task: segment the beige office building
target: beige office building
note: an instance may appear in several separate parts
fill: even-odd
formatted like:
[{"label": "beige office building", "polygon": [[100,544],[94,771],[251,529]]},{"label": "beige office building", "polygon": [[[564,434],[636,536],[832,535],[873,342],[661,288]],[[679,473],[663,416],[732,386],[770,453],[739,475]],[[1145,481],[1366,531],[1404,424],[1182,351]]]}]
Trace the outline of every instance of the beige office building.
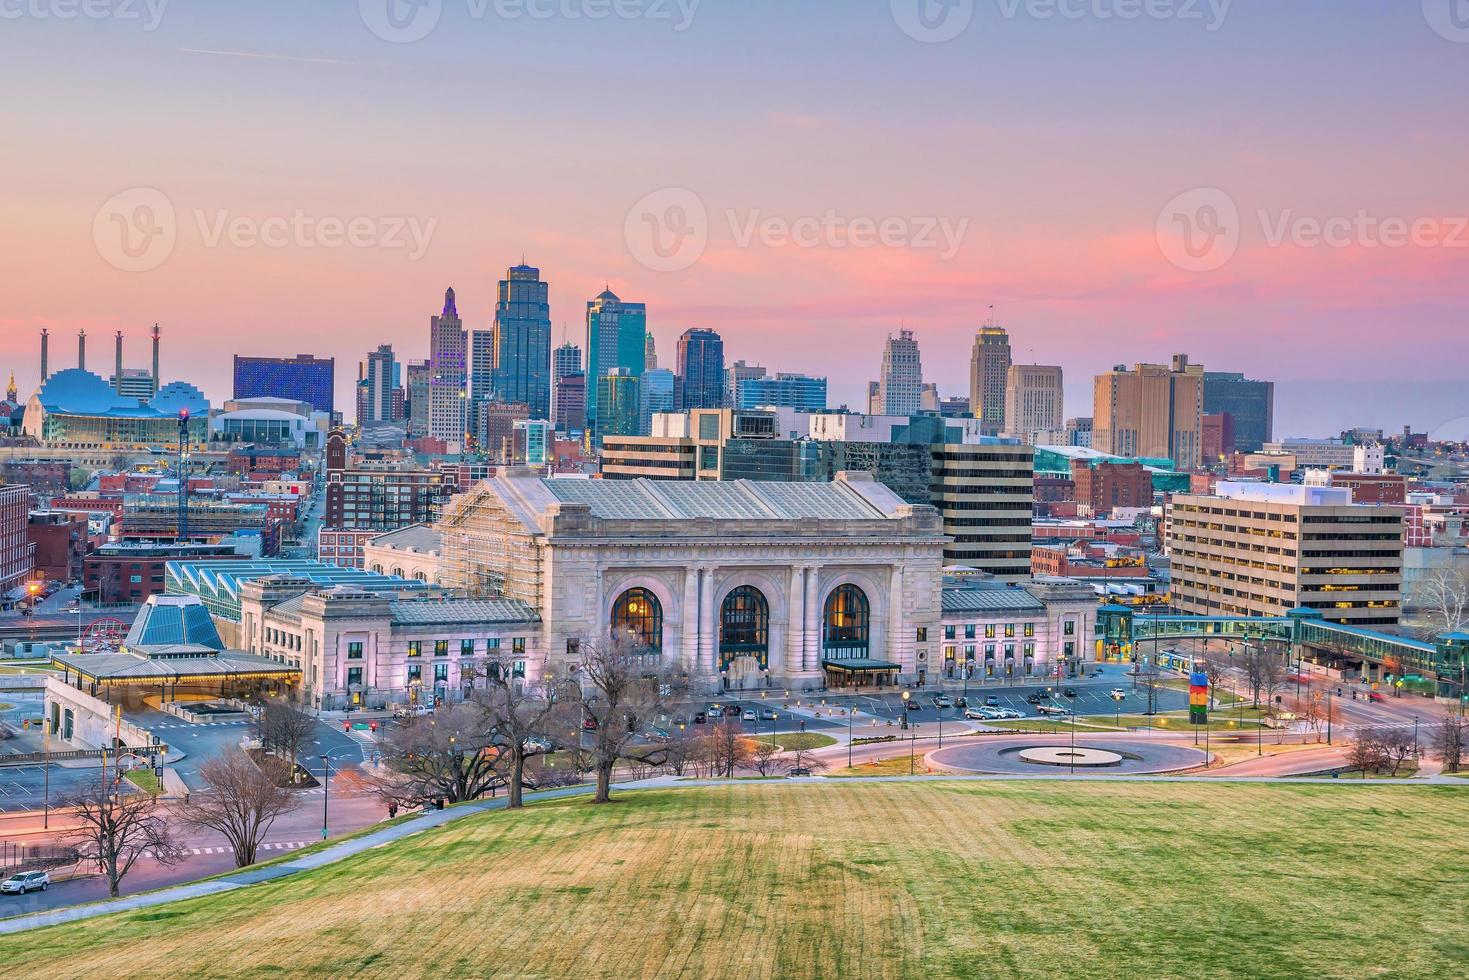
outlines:
[{"label": "beige office building", "polygon": [[1178,495],[1171,499],[1169,529],[1173,604],[1181,613],[1278,617],[1298,607],[1316,608],[1330,621],[1375,628],[1399,623],[1403,567],[1403,507],[1354,505],[1348,488],[1229,482],[1218,483],[1216,496]]},{"label": "beige office building", "polygon": [[1063,384],[1063,372],[1061,366],[1025,365],[1013,365],[1008,369],[1005,391],[1005,432],[1031,445],[1040,444],[1042,433],[1049,440],[1054,434],[1064,431]]},{"label": "beige office building", "polygon": [[1007,332],[1004,328],[996,325],[986,325],[976,335],[971,357],[970,407],[972,416],[981,421],[983,434],[995,435],[1007,430],[1006,390],[1008,373],[1012,363],[1011,349]]},{"label": "beige office building", "polygon": [[1204,371],[1202,365],[1190,364],[1187,355],[1175,355],[1171,365],[1137,364],[1130,371],[1121,365],[1096,377],[1094,388],[1094,424],[1091,448],[1123,457],[1170,458],[1179,470],[1197,469],[1201,463]]}]

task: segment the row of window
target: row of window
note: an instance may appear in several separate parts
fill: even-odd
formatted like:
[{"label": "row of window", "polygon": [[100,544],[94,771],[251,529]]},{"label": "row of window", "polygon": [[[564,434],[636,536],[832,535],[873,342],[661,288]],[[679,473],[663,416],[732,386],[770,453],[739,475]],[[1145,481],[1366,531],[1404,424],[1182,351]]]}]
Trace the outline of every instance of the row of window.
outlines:
[{"label": "row of window", "polygon": [[[432,640],[433,657],[438,658],[445,658],[450,655],[451,641],[447,639]],[[462,657],[471,657],[476,655],[476,639],[462,639],[457,642],[458,655]],[[409,640],[407,647],[407,658],[419,658],[423,656],[423,640]],[[489,656],[498,653],[501,648],[501,638],[489,638],[484,641],[484,653]],[[511,651],[516,654],[523,654],[527,647],[527,637],[515,637],[511,639]],[[348,643],[348,658],[353,659],[362,657],[361,643]]]}]

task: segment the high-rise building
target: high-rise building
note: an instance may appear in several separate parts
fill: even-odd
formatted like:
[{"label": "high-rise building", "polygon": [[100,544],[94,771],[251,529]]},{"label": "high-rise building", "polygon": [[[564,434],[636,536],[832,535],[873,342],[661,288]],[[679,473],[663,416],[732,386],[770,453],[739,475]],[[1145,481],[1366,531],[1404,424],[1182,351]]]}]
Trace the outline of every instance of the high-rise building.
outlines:
[{"label": "high-rise building", "polygon": [[1203,387],[1203,412],[1211,415],[1224,414],[1231,415],[1235,449],[1240,452],[1256,452],[1273,439],[1274,382],[1249,380],[1241,373],[1205,372]]},{"label": "high-rise building", "polygon": [[733,407],[737,409],[752,409],[762,407],[786,407],[808,412],[824,412],[827,408],[827,379],[792,373],[779,373],[773,378],[768,377],[750,378],[736,384],[737,398]]},{"label": "high-rise building", "polygon": [[550,421],[525,419],[515,421],[514,425],[517,459],[529,467],[545,467],[553,456],[553,429]]},{"label": "high-rise building", "polygon": [[919,348],[912,330],[902,329],[897,337],[889,335],[884,350],[880,377],[876,385],[875,404],[872,408],[873,414],[903,416],[918,414],[922,408],[922,368]]},{"label": "high-rise building", "polygon": [[1327,620],[1361,626],[1385,626],[1399,623],[1404,551],[1404,510],[1397,507],[1353,504],[1350,488],[1221,481],[1214,496],[1181,494],[1171,497],[1169,529],[1172,604],[1187,614],[1280,617],[1301,606],[1319,610]]},{"label": "high-rise building", "polygon": [[529,406],[532,419],[550,419],[551,339],[551,322],[549,313],[548,284],[542,280],[538,269],[522,264],[508,270],[507,278],[499,282],[494,328],[494,394],[507,402],[523,402]]},{"label": "high-rise building", "polygon": [[468,396],[474,399],[489,399],[495,396],[494,381],[495,349],[494,331],[489,329],[470,330],[468,340]]},{"label": "high-rise building", "polygon": [[458,314],[454,290],[450,288],[446,292],[442,315],[431,317],[427,435],[451,443],[462,443],[466,432],[465,417],[468,379],[467,370],[467,342],[462,320]]},{"label": "high-rise building", "polygon": [[[1004,431],[1032,445],[1054,441],[1056,434],[1064,431],[1063,389],[1063,369],[1059,366],[1027,365],[1011,365],[1007,371],[1004,405]],[[987,429],[989,421],[981,417],[981,424]]]},{"label": "high-rise building", "polygon": [[646,342],[644,364],[644,371],[656,370],[658,367],[658,361],[655,342],[653,335],[649,332],[646,337]]},{"label": "high-rise building", "polygon": [[[560,393],[560,386],[562,379],[570,375],[582,375],[582,367],[581,348],[568,342],[554,349],[552,355],[551,397],[552,401],[551,419],[557,428],[566,429],[561,414],[562,399]],[[584,425],[584,382],[583,382],[581,410]]]},{"label": "high-rise building", "polygon": [[334,358],[319,359],[309,354],[300,354],[293,358],[233,356],[233,399],[265,397],[287,398],[311,403],[315,409],[329,414],[334,411]]},{"label": "high-rise building", "polygon": [[148,369],[124,368],[120,380],[115,373],[108,381],[121,397],[136,399],[141,403],[149,401],[157,394],[156,380]]},{"label": "high-rise building", "polygon": [[[644,303],[625,303],[609,289],[587,303],[587,335],[586,374],[589,379],[600,379],[614,369],[624,369],[633,377],[641,375],[645,369],[648,352],[647,311]],[[586,425],[595,433],[600,433],[598,425],[598,400],[601,385],[588,384],[586,394]]]},{"label": "high-rise building", "polygon": [[385,424],[401,421],[402,396],[399,365],[391,345],[381,345],[374,351],[369,353],[360,370],[363,390],[363,402],[358,419],[359,425]]},{"label": "high-rise building", "polygon": [[594,437],[599,440],[607,436],[637,436],[640,431],[640,413],[641,407],[640,378],[627,368],[613,368],[597,379],[599,414]]},{"label": "high-rise building", "polygon": [[724,408],[725,392],[725,372],[723,342],[718,332],[705,328],[692,328],[681,334],[678,345],[679,407],[684,410],[699,408]]},{"label": "high-rise building", "polygon": [[24,584],[33,574],[36,545],[29,540],[27,533],[30,508],[30,487],[18,485],[0,486],[0,595]]},{"label": "high-rise building", "polygon": [[586,429],[585,399],[587,390],[585,373],[566,374],[557,382],[555,390],[555,403],[553,407],[553,421],[558,429],[565,432],[580,432]]},{"label": "high-rise building", "polygon": [[942,512],[944,533],[952,539],[945,547],[945,564],[973,567],[1010,583],[1030,578],[1034,495],[1034,450],[1017,439],[985,436],[933,445],[933,505]]},{"label": "high-rise building", "polygon": [[415,438],[426,436],[428,432],[428,418],[429,396],[431,375],[429,361],[409,361],[406,371],[408,435]]},{"label": "high-rise building", "polygon": [[1018,431],[1006,416],[1008,372],[1012,364],[1011,349],[1007,332],[1004,328],[996,325],[988,325],[981,328],[974,341],[971,359],[970,405],[973,416],[980,420],[984,434],[994,435],[1004,431]]},{"label": "high-rise building", "polygon": [[512,463],[516,458],[516,423],[529,420],[529,408],[524,402],[506,402],[496,398],[473,399],[470,404],[469,430],[475,441],[476,446],[489,460],[502,463]]},{"label": "high-rise building", "polygon": [[1090,448],[1092,444],[1093,426],[1093,419],[1089,417],[1079,417],[1066,420],[1065,429],[1066,438],[1063,444],[1068,446]]},{"label": "high-rise building", "polygon": [[672,370],[656,368],[642,372],[639,387],[639,420],[638,435],[648,435],[651,431],[652,414],[672,412],[676,410],[676,379]]},{"label": "high-rise building", "polygon": [[762,379],[768,376],[766,368],[758,365],[749,365],[743,360],[738,360],[726,368],[726,380],[727,386],[726,403],[735,407],[739,407],[741,386],[743,382],[755,379]]},{"label": "high-rise building", "polygon": [[1137,364],[1131,371],[1120,365],[1094,379],[1094,428],[1091,448],[1122,457],[1170,458],[1178,470],[1198,469],[1201,461],[1204,372],[1202,366],[1189,363],[1187,355],[1175,355],[1171,365]]}]

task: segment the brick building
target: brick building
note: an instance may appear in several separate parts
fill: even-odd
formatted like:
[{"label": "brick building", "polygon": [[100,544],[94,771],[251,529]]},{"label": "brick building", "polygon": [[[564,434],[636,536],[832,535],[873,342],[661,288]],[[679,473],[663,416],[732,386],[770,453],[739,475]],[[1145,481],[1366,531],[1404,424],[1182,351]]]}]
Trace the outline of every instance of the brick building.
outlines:
[{"label": "brick building", "polygon": [[34,547],[35,575],[41,579],[68,582],[82,574],[83,559],[89,549],[88,518],[73,512],[51,511],[30,512],[27,528],[27,538]]},{"label": "brick building", "polygon": [[28,539],[27,531],[31,502],[31,492],[28,486],[8,485],[0,487],[0,595],[21,586],[33,576],[35,547]]},{"label": "brick building", "polygon": [[1083,516],[1106,516],[1117,508],[1151,507],[1153,502],[1153,485],[1151,473],[1140,463],[1122,463],[1100,462],[1090,466],[1085,460],[1075,460],[1072,464],[1072,479],[1075,486],[1074,497]]},{"label": "brick building", "polygon": [[1330,486],[1346,487],[1352,491],[1353,502],[1360,504],[1378,504],[1401,505],[1406,503],[1407,484],[1405,476],[1398,474],[1366,474],[1334,471],[1330,476]]}]

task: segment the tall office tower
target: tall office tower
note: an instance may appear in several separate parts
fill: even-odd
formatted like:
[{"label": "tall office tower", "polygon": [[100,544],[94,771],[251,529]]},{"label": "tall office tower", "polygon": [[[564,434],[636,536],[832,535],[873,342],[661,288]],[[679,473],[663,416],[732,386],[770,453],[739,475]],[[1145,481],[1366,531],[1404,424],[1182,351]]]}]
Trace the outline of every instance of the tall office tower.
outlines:
[{"label": "tall office tower", "polygon": [[877,414],[910,416],[920,413],[922,404],[922,367],[918,345],[913,330],[903,329],[896,338],[889,334],[885,346],[880,377],[877,383],[876,404]]},{"label": "tall office tower", "polygon": [[946,442],[932,445],[932,503],[943,514],[944,530],[952,539],[944,551],[945,564],[975,567],[1009,583],[1023,581],[1031,576],[1032,521],[1034,501],[1034,449],[1014,439],[988,436],[962,437],[960,429],[948,426]]},{"label": "tall office tower", "polygon": [[395,399],[395,392],[400,391],[398,366],[392,346],[384,344],[368,354],[360,372],[363,385],[363,402],[358,419],[358,425],[388,424],[398,420],[395,414],[395,405],[401,398]]},{"label": "tall office tower", "polygon": [[762,379],[768,377],[766,368],[758,365],[749,365],[743,360],[738,360],[726,369],[726,380],[727,384],[726,403],[732,407],[741,408],[741,392],[743,383],[751,380]]},{"label": "tall office tower", "polygon": [[1202,365],[1190,364],[1187,355],[1174,355],[1172,365],[1138,364],[1131,370],[1121,365],[1095,378],[1092,448],[1121,457],[1170,458],[1178,470],[1198,469],[1201,458],[1204,373]]},{"label": "tall office tower", "polygon": [[1009,369],[1012,365],[1011,349],[1007,332],[1004,328],[996,325],[986,325],[977,333],[973,346],[971,360],[970,404],[973,416],[981,421],[982,433],[992,435],[1004,431],[1016,432],[1016,426],[1006,418],[1006,393]]},{"label": "tall office tower", "polygon": [[1170,499],[1169,544],[1173,603],[1184,614],[1281,617],[1302,606],[1319,610],[1326,620],[1362,626],[1385,626],[1399,623],[1404,560],[1404,508],[1355,504],[1349,487],[1303,486],[1220,481],[1214,495],[1176,494]]},{"label": "tall office tower", "polygon": [[655,342],[653,335],[648,332],[646,340],[644,363],[644,370],[649,371],[658,369],[658,361]]},{"label": "tall office tower", "polygon": [[828,383],[826,378],[792,373],[779,373],[773,378],[749,378],[737,385],[738,397],[732,408],[747,410],[765,407],[781,407],[792,408],[802,412],[825,412],[827,408],[827,395]]},{"label": "tall office tower", "polygon": [[650,435],[652,415],[656,413],[668,413],[676,411],[676,381],[674,373],[668,369],[645,370],[641,376],[639,388],[639,428],[638,435]]},{"label": "tall office tower", "polygon": [[625,303],[608,289],[587,304],[586,393],[586,425],[597,432],[598,404],[600,386],[596,381],[614,369],[626,369],[633,377],[641,375],[645,368],[649,341],[646,305],[642,303]]},{"label": "tall office tower", "polygon": [[1054,443],[1063,431],[1064,423],[1063,400],[1063,372],[1061,366],[1013,365],[1008,369],[1005,390],[1005,432],[1019,437],[1030,445]]},{"label": "tall office tower", "polygon": [[1204,376],[1203,397],[1203,412],[1212,415],[1227,414],[1232,417],[1235,450],[1241,452],[1258,452],[1265,443],[1273,441],[1274,382],[1250,380],[1240,373],[1206,372]]},{"label": "tall office tower", "polygon": [[542,280],[538,269],[522,264],[508,270],[507,276],[499,285],[494,326],[494,394],[504,401],[528,404],[532,419],[550,419],[551,323],[549,313],[548,284]]},{"label": "tall office tower", "polygon": [[605,436],[635,436],[639,434],[640,394],[640,378],[627,368],[611,368],[608,373],[597,379],[598,399],[601,411],[594,437],[599,442]]},{"label": "tall office tower", "polygon": [[555,390],[553,410],[553,420],[557,428],[565,432],[580,432],[586,430],[586,413],[585,404],[587,388],[587,379],[584,373],[577,372],[565,375],[558,381]]},{"label": "tall office tower", "polygon": [[[561,402],[559,391],[561,380],[570,375],[582,373],[581,348],[567,342],[556,348],[552,354],[551,398],[552,402],[552,420],[558,428],[562,427],[559,414]],[[582,406],[584,419],[584,400]]]},{"label": "tall office tower", "polygon": [[1093,419],[1089,417],[1078,417],[1067,420],[1065,424],[1065,440],[1063,444],[1068,446],[1090,448],[1092,444],[1093,426]]},{"label": "tall office tower", "polygon": [[429,383],[427,395],[427,435],[447,442],[462,443],[466,432],[467,368],[466,335],[457,308],[454,290],[450,288],[446,292],[442,314],[431,318],[430,338]]},{"label": "tall office tower", "polygon": [[493,330],[469,330],[468,347],[468,396],[473,399],[485,400],[494,397],[494,387],[495,341]]},{"label": "tall office tower", "polygon": [[725,400],[725,375],[723,341],[718,333],[706,328],[693,328],[684,332],[679,339],[677,356],[680,398],[679,405],[681,411],[696,408],[722,408]]},{"label": "tall office tower", "polygon": [[334,358],[319,359],[309,354],[301,354],[293,358],[251,357],[235,355],[233,361],[233,399],[270,397],[309,402],[315,409],[329,414],[334,411]]},{"label": "tall office tower", "polygon": [[428,435],[428,416],[430,381],[430,369],[428,361],[410,361],[407,366],[406,374],[408,435],[417,438]]}]

